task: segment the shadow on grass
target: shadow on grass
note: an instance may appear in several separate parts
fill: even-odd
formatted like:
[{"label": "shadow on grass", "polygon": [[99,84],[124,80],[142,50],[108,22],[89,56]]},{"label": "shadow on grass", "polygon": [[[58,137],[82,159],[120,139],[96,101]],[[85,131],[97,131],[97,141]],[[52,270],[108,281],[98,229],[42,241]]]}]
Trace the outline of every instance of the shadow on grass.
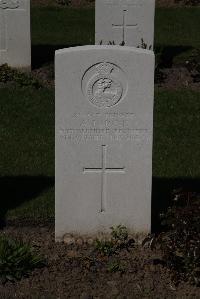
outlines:
[{"label": "shadow on grass", "polygon": [[[0,196],[1,200],[0,219],[0,228],[6,225],[5,224],[7,210],[8,211],[16,208],[25,202],[38,197],[40,194],[54,186],[54,177],[36,176],[20,176],[18,177],[0,177]],[[180,188],[184,191],[192,192],[196,192],[200,194],[200,178],[195,179],[183,178],[159,178],[155,177],[157,178],[153,178],[152,189],[152,232],[159,232],[162,228],[160,224],[160,219],[159,215],[167,210],[167,208],[171,205],[173,197],[173,191]],[[20,219],[17,220],[20,222]]]},{"label": "shadow on grass", "polygon": [[35,198],[45,191],[54,186],[54,177],[36,176],[23,176],[13,177],[7,176],[9,177],[0,177],[0,196],[1,200],[0,217],[0,227],[3,227],[5,224],[5,217],[8,210],[17,208],[20,205],[25,202]]},{"label": "shadow on grass", "polygon": [[45,64],[54,63],[54,61],[55,51],[57,50],[66,48],[80,46],[76,44],[77,45],[32,45],[32,69],[34,69],[39,68]]},{"label": "shadow on grass", "polygon": [[155,48],[155,52],[157,56],[159,55],[158,63],[160,68],[170,68],[173,66],[174,58],[179,55],[183,53],[193,49],[192,47],[188,46],[166,46],[156,45]]},{"label": "shadow on grass", "polygon": [[[61,45],[32,45],[32,68],[34,69],[39,68],[45,64],[54,63],[54,61],[55,51],[61,49],[80,46],[80,44],[76,44],[70,45],[63,44]],[[170,68],[172,67],[174,58],[182,53],[192,49],[192,47],[188,46],[168,46],[156,45],[155,48],[155,53],[160,56],[159,57],[159,66],[162,68]]]},{"label": "shadow on grass", "polygon": [[152,232],[160,232],[162,229],[160,222],[160,213],[164,213],[166,212],[168,207],[172,204],[173,196],[173,191],[179,189],[179,187],[182,191],[189,192],[195,192],[200,193],[200,178],[193,179],[187,178],[155,178],[157,177],[153,178],[152,187]]}]

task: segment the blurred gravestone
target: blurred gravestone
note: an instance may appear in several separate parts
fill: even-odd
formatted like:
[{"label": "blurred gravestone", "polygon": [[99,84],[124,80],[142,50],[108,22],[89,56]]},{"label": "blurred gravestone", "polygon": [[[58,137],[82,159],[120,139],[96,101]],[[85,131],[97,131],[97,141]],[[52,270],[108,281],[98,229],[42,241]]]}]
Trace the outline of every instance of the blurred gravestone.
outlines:
[{"label": "blurred gravestone", "polygon": [[0,65],[6,63],[10,66],[15,67],[27,69],[31,68],[31,52],[30,29],[30,0],[0,0]]},{"label": "blurred gravestone", "polygon": [[109,44],[122,45],[138,47],[145,47],[145,43],[148,49],[153,48],[154,38],[154,24],[155,4],[155,0],[96,0],[95,19],[95,43],[105,45]]}]

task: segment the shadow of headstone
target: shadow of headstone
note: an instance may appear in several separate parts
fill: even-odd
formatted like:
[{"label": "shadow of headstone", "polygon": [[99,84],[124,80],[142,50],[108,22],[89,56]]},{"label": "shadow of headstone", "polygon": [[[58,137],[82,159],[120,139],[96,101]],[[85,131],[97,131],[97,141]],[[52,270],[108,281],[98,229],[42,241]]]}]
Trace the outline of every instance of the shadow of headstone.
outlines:
[{"label": "shadow of headstone", "polygon": [[200,178],[191,179],[189,178],[161,178],[153,177],[152,188],[152,231],[153,233],[160,232],[162,229],[161,223],[160,214],[164,213],[167,211],[168,207],[170,207],[173,201],[173,197],[174,191],[180,188],[183,191],[200,193]]},{"label": "shadow of headstone", "polygon": [[1,200],[0,219],[0,227],[3,227],[5,224],[5,218],[7,211],[16,208],[23,203],[35,198],[40,194],[46,190],[54,186],[54,177],[36,176],[19,176],[15,177],[9,176],[4,177],[0,177],[0,196]]}]

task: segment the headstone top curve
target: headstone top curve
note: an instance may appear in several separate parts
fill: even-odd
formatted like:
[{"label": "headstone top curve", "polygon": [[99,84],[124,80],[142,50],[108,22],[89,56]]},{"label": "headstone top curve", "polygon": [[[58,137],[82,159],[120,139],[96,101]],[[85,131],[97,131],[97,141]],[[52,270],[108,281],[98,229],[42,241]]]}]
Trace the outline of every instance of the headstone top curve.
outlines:
[{"label": "headstone top curve", "polygon": [[149,54],[153,56],[154,56],[154,52],[150,50],[133,47],[126,46],[108,45],[86,45],[88,46],[84,46],[72,47],[66,48],[55,51],[55,56],[71,52],[76,52],[92,50],[100,51],[104,50],[115,51],[117,50],[131,52],[145,54]]}]

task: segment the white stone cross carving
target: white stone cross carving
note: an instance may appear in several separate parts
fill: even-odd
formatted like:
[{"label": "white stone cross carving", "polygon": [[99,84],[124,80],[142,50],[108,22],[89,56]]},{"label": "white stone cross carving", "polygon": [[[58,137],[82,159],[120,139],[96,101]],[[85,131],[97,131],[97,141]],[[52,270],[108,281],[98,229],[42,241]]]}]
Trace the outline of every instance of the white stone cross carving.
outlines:
[{"label": "white stone cross carving", "polygon": [[6,19],[5,15],[7,10],[10,9],[17,9],[19,6],[19,0],[0,0],[0,50],[6,50]]},{"label": "white stone cross carving", "polygon": [[126,43],[126,30],[127,26],[128,28],[132,27],[135,28],[139,25],[137,23],[135,24],[127,24],[126,20],[127,10],[124,9],[123,12],[123,23],[121,24],[112,24],[112,26],[114,29],[118,29],[122,30],[122,43]]},{"label": "white stone cross carving", "polygon": [[102,145],[102,157],[101,159],[102,163],[101,167],[97,168],[83,168],[83,173],[97,173],[101,174],[101,207],[100,212],[105,212],[106,208],[106,189],[107,185],[106,178],[106,174],[113,173],[125,174],[125,167],[119,168],[108,168],[107,165],[107,147],[106,145]]}]

